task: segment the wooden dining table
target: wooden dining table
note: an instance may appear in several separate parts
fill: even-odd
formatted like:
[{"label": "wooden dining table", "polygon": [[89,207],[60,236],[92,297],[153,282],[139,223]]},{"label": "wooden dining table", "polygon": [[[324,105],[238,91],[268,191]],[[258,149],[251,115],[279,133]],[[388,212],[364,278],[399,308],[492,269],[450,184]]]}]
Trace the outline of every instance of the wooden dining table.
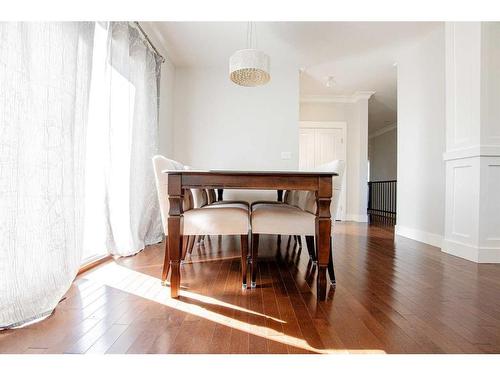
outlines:
[{"label": "wooden dining table", "polygon": [[168,243],[171,271],[171,279],[170,283],[171,297],[175,298],[179,296],[181,279],[180,268],[182,250],[181,241],[184,192],[188,189],[239,189],[270,190],[299,190],[314,191],[316,195],[317,208],[316,213],[316,237],[318,266],[317,279],[317,300],[326,300],[326,274],[329,257],[331,229],[332,225],[330,211],[330,205],[333,191],[331,178],[338,175],[333,172],[277,171],[249,171],[227,170],[169,170],[162,173],[168,173],[168,197],[170,205],[168,220]]}]

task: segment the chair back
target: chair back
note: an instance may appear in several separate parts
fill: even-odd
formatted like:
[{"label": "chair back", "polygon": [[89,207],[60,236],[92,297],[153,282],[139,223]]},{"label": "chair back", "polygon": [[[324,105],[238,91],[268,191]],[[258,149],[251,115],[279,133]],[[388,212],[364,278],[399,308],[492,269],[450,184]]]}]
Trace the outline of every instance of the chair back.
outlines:
[{"label": "chair back", "polygon": [[[192,197],[192,208],[200,208],[210,203],[208,198],[207,191],[204,189],[190,189]],[[190,166],[184,166],[183,170],[189,170],[194,169]]]},{"label": "chair back", "polygon": [[184,166],[180,163],[176,161],[167,158],[161,155],[155,155],[152,159],[159,203],[162,222],[165,235],[168,235],[168,229],[167,220],[169,212],[168,189],[168,175],[161,171],[168,170],[183,170]]}]

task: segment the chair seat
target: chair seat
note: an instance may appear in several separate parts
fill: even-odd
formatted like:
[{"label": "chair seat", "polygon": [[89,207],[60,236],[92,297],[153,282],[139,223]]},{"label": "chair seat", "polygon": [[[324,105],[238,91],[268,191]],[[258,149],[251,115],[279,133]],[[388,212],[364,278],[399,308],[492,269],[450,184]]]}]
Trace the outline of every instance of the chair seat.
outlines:
[{"label": "chair seat", "polygon": [[249,214],[247,208],[215,206],[215,207],[206,206],[202,208],[192,209],[184,212],[183,235],[247,235],[250,227]]},{"label": "chair seat", "polygon": [[315,235],[315,215],[290,205],[284,204],[266,204],[262,203],[254,206],[251,215],[252,233],[257,234],[272,234],[295,235]]}]

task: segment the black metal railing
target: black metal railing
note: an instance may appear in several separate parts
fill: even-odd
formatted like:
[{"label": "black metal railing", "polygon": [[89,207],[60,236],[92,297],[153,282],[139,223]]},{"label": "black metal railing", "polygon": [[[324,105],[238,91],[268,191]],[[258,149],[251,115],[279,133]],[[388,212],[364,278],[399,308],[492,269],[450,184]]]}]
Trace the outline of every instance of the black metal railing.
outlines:
[{"label": "black metal railing", "polygon": [[396,208],[397,186],[397,180],[389,180],[387,181],[376,181],[368,182],[368,213],[370,220],[382,220],[394,224],[396,221]]}]

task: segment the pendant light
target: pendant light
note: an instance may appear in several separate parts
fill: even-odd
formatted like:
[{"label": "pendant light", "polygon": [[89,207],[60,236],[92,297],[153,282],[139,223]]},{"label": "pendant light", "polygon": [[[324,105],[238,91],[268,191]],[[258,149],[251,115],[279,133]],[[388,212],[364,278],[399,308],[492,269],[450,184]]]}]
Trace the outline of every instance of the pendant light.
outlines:
[{"label": "pendant light", "polygon": [[263,85],[270,81],[270,76],[269,72],[270,64],[270,59],[268,55],[256,48],[256,42],[255,27],[254,23],[249,22],[247,28],[247,49],[238,50],[230,57],[229,64],[229,73],[231,81],[241,86],[252,87]]}]

